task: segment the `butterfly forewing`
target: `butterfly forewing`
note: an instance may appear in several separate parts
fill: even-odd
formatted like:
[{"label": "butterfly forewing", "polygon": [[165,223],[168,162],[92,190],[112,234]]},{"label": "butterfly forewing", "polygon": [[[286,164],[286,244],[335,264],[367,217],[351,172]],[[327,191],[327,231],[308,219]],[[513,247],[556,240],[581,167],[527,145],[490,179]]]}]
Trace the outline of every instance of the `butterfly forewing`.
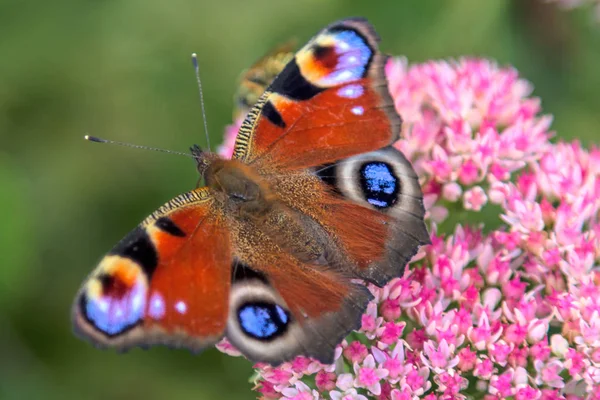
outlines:
[{"label": "butterfly forewing", "polygon": [[236,141],[234,157],[252,164],[262,159],[262,166],[286,170],[304,168],[322,164],[389,145],[399,137],[400,121],[387,90],[384,68],[386,57],[379,52],[377,45],[379,39],[370,25],[363,19],[350,19],[335,23],[326,28],[301,49],[276,78],[249,113],[241,128]]},{"label": "butterfly forewing", "polygon": [[101,345],[125,348],[137,345],[164,344],[187,347],[197,350],[214,343],[222,337],[226,325],[230,280],[231,251],[228,233],[207,189],[198,189],[172,200],[147,219],[121,241],[101,262],[82,287],[74,306],[73,314],[76,331]]}]

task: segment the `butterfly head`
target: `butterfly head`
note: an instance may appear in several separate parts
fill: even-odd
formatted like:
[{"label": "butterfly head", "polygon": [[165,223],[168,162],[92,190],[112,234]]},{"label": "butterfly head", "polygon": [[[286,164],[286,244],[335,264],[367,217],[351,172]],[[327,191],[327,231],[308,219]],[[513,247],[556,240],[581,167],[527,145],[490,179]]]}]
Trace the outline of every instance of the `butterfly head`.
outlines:
[{"label": "butterfly head", "polygon": [[196,161],[198,171],[208,187],[214,191],[224,194],[230,200],[229,204],[238,211],[256,213],[260,214],[265,211],[270,207],[268,199],[270,191],[267,185],[257,172],[250,167],[236,160],[231,160],[223,159],[217,154],[204,151],[197,145],[191,147],[192,155]]},{"label": "butterfly head", "polygon": [[195,144],[190,147],[191,154],[196,162],[197,169],[201,176],[204,176],[204,174],[211,162],[211,157],[212,153],[204,151],[199,145]]}]

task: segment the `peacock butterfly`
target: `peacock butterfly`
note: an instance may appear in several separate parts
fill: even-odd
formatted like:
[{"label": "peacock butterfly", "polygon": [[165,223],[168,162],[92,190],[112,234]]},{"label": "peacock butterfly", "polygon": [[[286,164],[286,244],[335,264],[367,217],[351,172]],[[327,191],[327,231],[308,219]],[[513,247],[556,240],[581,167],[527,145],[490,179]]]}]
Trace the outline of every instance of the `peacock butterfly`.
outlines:
[{"label": "peacock butterfly", "polygon": [[99,346],[112,346],[120,349],[157,344],[200,350],[225,337],[249,359],[275,365],[299,355],[310,356],[324,363],[332,363],[336,346],[351,331],[360,327],[361,316],[373,295],[357,279],[380,286],[403,273],[404,267],[420,246],[430,242],[425,224],[422,192],[411,164],[391,144],[398,139],[401,121],[388,94],[384,68],[386,57],[379,52],[377,35],[367,20],[355,18],[335,22],[321,31],[288,61],[250,110],[239,130],[232,160],[225,159],[194,146],[191,151],[206,185],[177,196],[153,213],[119,242],[100,262],[79,291],[73,306],[73,320],[76,332]]}]

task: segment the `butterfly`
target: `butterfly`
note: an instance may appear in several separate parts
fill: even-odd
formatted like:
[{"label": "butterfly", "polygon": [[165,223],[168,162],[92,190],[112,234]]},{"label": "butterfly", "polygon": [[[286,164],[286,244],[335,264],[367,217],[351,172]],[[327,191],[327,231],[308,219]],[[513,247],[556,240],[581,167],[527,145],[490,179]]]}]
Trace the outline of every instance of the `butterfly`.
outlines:
[{"label": "butterfly", "polygon": [[401,122],[388,92],[384,69],[386,58],[378,49],[378,36],[366,19],[355,18],[338,21],[323,29],[292,57],[250,109],[239,130],[232,159],[224,159],[195,145],[191,150],[205,185],[176,197],[151,214],[104,256],[78,292],[71,315],[76,333],[99,346],[123,349],[159,344],[199,351],[226,338],[250,360],[276,365],[302,354],[325,363],[333,363],[335,348],[349,332],[360,327],[361,317],[372,297],[364,282],[380,286],[403,274],[405,266],[421,245],[430,243],[424,219],[423,197],[416,173],[402,153],[390,145],[399,138]]}]

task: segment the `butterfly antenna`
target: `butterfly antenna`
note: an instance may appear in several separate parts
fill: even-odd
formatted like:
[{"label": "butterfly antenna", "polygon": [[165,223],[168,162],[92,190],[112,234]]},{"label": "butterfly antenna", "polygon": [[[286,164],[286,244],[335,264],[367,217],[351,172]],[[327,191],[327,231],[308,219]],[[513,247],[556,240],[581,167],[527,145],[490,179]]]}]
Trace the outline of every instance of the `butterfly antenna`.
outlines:
[{"label": "butterfly antenna", "polygon": [[149,147],[149,146],[138,145],[116,141],[104,139],[89,135],[85,135],[83,139],[93,142],[110,144],[139,149],[148,150],[166,153],[170,154],[181,155],[192,158],[196,158],[192,154],[175,151],[165,149]]},{"label": "butterfly antenna", "polygon": [[211,151],[209,132],[208,134],[207,120],[204,103],[202,85],[201,81],[198,61],[196,53],[192,53],[192,61],[195,72],[196,79],[198,88],[201,108],[203,120],[205,135],[206,137],[208,150]]}]

